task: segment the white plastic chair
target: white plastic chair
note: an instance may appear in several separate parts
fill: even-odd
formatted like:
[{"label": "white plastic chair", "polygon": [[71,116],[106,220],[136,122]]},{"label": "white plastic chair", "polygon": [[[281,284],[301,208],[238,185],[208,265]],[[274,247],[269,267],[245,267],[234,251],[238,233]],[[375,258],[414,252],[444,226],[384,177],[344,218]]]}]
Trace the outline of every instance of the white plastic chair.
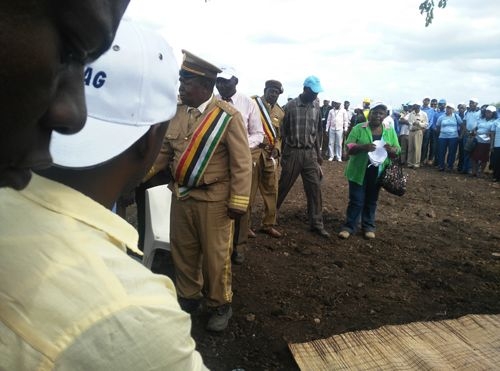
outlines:
[{"label": "white plastic chair", "polygon": [[172,194],[167,185],[160,185],[146,190],[145,197],[145,229],[143,257],[142,264],[151,270],[156,250],[159,249],[170,251],[170,216],[171,200]]}]

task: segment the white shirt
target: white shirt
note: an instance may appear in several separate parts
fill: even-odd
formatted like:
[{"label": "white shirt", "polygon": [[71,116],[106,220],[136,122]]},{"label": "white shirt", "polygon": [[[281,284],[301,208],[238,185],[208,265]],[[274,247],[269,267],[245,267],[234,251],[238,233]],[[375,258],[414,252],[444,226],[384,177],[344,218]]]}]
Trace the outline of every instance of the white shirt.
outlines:
[{"label": "white shirt", "polygon": [[[258,107],[255,101],[251,98],[237,92],[230,98],[229,104],[230,102],[241,114],[246,125],[246,129],[248,137],[249,147],[254,148],[263,142],[264,137],[264,133]],[[222,97],[218,93],[215,98],[222,99]]]},{"label": "white shirt", "polygon": [[328,116],[326,130],[329,131],[330,129],[337,130],[342,130],[347,131],[349,123],[348,115],[346,110],[343,108],[337,109],[331,109]]},{"label": "white shirt", "polygon": [[349,122],[350,122],[354,114],[354,112],[350,110],[346,110]]}]

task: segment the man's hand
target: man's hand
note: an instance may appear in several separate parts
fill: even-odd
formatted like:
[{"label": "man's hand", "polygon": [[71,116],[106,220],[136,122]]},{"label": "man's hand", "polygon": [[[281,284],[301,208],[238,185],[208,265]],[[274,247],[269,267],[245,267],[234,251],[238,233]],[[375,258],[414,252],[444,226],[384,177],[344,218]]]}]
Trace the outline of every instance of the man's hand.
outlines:
[{"label": "man's hand", "polygon": [[227,214],[229,218],[234,220],[235,219],[239,219],[244,213],[245,212],[237,209],[229,208],[228,207]]}]

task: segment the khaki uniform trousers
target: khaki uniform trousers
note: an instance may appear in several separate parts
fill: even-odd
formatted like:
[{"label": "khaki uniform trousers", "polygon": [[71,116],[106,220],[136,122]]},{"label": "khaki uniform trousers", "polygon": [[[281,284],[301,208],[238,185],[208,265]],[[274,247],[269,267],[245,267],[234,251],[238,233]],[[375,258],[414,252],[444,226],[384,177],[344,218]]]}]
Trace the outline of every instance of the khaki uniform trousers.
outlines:
[{"label": "khaki uniform trousers", "polygon": [[[251,220],[250,221],[252,199],[251,197],[249,201],[249,206],[246,212],[239,219],[235,220],[234,235],[234,239],[233,243],[235,251],[244,252],[246,248],[248,240],[248,228],[250,228]],[[262,149],[258,148],[251,149],[252,161],[252,177],[251,181],[252,183],[250,197],[257,192],[257,183],[258,176],[257,165],[262,153]]]},{"label": "khaki uniform trousers", "polygon": [[423,136],[423,130],[417,130],[413,131],[410,131],[408,139],[408,155],[407,162],[409,166],[419,167],[420,165]]},{"label": "khaki uniform trousers", "polygon": [[401,148],[400,158],[401,164],[406,165],[407,163],[408,150],[408,146],[409,138],[408,140],[409,135],[400,135],[398,138],[399,143]]},{"label": "khaki uniform trousers", "polygon": [[262,154],[256,162],[253,173],[256,175],[252,177],[252,183],[250,199],[250,215],[251,213],[251,209],[254,204],[257,194],[257,190],[259,190],[263,200],[264,208],[264,213],[262,221],[262,225],[264,228],[276,225],[277,203],[278,159],[270,159],[270,154],[267,150],[262,150]]},{"label": "khaki uniform trousers", "polygon": [[171,210],[171,252],[175,268],[176,286],[179,296],[188,299],[199,299],[205,296],[207,306],[212,307],[223,305],[232,301],[232,282],[231,261],[233,230],[234,223],[227,215],[227,201],[210,202],[196,200],[191,198],[180,200],[173,196]]}]

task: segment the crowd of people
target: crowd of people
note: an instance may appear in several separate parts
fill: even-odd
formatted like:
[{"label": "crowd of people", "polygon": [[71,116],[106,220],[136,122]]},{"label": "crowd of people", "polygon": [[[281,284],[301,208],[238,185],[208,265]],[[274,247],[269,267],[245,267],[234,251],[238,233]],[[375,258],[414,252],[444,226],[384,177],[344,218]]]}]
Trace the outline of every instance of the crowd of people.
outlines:
[{"label": "crowd of people", "polygon": [[499,124],[496,105],[490,104],[485,104],[479,107],[478,98],[470,98],[468,105],[462,103],[456,106],[445,99],[436,99],[424,98],[422,104],[415,102],[403,105],[401,111],[393,113],[395,128],[398,133],[402,149],[401,162],[414,170],[422,166],[432,166],[443,172],[456,172],[475,177],[485,177],[485,171],[488,167],[492,174],[492,180],[496,182],[500,180],[500,164],[496,159],[496,149],[499,145],[498,136],[498,128]]},{"label": "crowd of people", "polygon": [[[129,0],[42,2],[31,4],[4,2],[0,7],[0,24],[10,27],[2,36],[2,132],[0,145],[0,293],[3,299],[0,312],[0,370],[63,369],[117,370],[138,369],[206,370],[191,334],[191,314],[208,311],[207,331],[225,331],[232,316],[232,264],[243,264],[246,241],[257,231],[278,239],[283,235],[277,226],[280,209],[300,174],[305,189],[309,230],[324,238],[331,237],[322,220],[322,161],[348,161],[344,171],[350,189],[345,221],[338,237],[345,240],[361,228],[364,238],[375,239],[375,216],[380,187],[377,180],[391,161],[399,161],[413,168],[433,163],[442,171],[453,170],[458,147],[460,171],[481,177],[489,160],[493,165],[495,181],[499,181],[500,127],[494,105],[479,109],[475,98],[455,113],[455,107],[443,100],[434,102],[427,98],[390,115],[388,105],[368,99],[351,113],[348,101],[318,102],[318,94],[323,91],[319,77],[306,76],[302,92],[282,107],[276,102],[285,89],[278,79],[263,81],[263,94],[247,96],[237,91],[238,74],[233,67],[217,66],[184,49],[180,69],[166,40],[159,34],[127,20],[120,21]],[[176,274],[173,278],[156,275],[128,256],[127,251],[140,255],[144,224],[144,192],[148,187],[167,183],[173,194],[170,214],[171,252]],[[140,232],[111,211],[121,195],[135,191]],[[251,226],[252,205],[259,190],[265,205],[260,227]]]},{"label": "crowd of people", "polygon": [[[497,183],[500,179],[500,165],[497,160],[499,143],[498,134],[499,118],[496,106],[492,103],[479,106],[478,98],[471,98],[467,104],[461,103],[456,106],[445,99],[438,99],[426,97],[421,102],[417,101],[402,104],[400,109],[392,109],[388,107],[384,121],[384,126],[395,128],[401,148],[400,163],[411,169],[417,169],[423,166],[431,166],[442,172],[456,172],[475,177],[486,177],[485,172],[490,171],[492,180]],[[343,111],[347,114],[348,124],[338,125],[332,131],[331,122],[342,110],[337,102],[324,100],[321,110],[324,133],[322,140],[322,154],[331,161],[339,159],[335,148],[336,143],[346,139],[351,129],[358,123],[367,121],[367,110],[372,102],[369,98],[365,98],[361,106],[357,106],[353,111],[349,110],[350,102],[345,100]],[[347,149],[344,145],[343,159],[347,157]]]}]

